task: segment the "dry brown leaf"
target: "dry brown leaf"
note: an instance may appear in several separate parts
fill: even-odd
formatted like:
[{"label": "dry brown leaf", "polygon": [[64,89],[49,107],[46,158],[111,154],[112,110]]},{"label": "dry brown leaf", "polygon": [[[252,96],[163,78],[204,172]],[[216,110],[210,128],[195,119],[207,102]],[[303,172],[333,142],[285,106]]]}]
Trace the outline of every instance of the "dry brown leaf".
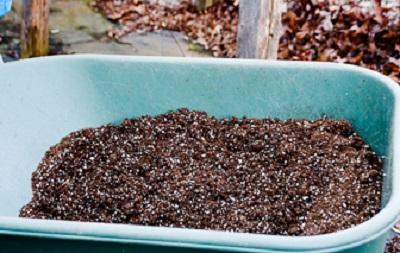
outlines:
[{"label": "dry brown leaf", "polygon": [[289,10],[286,14],[287,22],[288,25],[291,30],[294,30],[296,28],[297,20],[297,16],[294,12]]}]

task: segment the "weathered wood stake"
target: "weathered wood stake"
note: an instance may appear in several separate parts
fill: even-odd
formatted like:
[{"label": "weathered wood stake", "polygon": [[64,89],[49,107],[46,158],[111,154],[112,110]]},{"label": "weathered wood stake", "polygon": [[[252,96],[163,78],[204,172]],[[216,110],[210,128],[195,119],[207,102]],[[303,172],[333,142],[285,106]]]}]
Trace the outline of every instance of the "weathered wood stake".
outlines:
[{"label": "weathered wood stake", "polygon": [[21,35],[20,33],[21,45],[21,57],[24,58],[43,56],[47,55],[49,50],[49,37],[48,24],[49,12],[50,0],[23,0],[22,12]]},{"label": "weathered wood stake", "polygon": [[276,59],[279,43],[279,39],[281,35],[281,11],[280,0],[240,0],[239,5],[239,23],[237,39],[237,58],[259,58]]}]

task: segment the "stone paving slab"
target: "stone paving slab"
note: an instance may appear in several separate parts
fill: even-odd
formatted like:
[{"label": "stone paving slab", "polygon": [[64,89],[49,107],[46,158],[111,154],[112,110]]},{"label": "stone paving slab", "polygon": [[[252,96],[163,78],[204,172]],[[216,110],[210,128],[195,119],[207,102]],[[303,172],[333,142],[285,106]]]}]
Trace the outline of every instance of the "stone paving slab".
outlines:
[{"label": "stone paving slab", "polygon": [[85,32],[89,34],[104,34],[107,30],[113,26],[113,24],[107,20],[99,13],[94,12],[90,6],[88,5],[88,1],[82,0],[55,0],[57,1],[52,1],[50,9],[51,9],[49,20],[49,26],[51,30],[59,30],[60,32],[73,31],[81,31]]},{"label": "stone paving slab", "polygon": [[88,42],[95,41],[95,38],[91,35],[84,31],[78,30],[70,30],[66,31],[57,31],[56,33],[52,32],[51,37],[56,39],[64,44],[68,45],[72,44]]},{"label": "stone paving slab", "polygon": [[196,57],[209,56],[208,54],[189,50],[189,46],[182,33],[169,31],[142,33],[133,32],[125,36],[118,41],[113,41],[109,39],[104,39],[106,31],[114,25],[99,14],[93,11],[88,4],[88,0],[56,0],[52,2],[49,24],[52,34],[51,36],[64,44],[63,51],[68,54],[79,53],[119,54],[130,55],[159,56]]},{"label": "stone paving slab", "polygon": [[80,43],[76,43],[64,46],[64,51],[69,54],[82,54],[89,53],[94,54],[92,53],[105,54],[129,55],[135,55],[135,51],[133,47],[127,44],[122,44],[114,42],[91,41],[91,42]]},{"label": "stone paving slab", "polygon": [[165,31],[160,32],[154,32],[142,34],[134,32],[128,34],[120,39],[121,42],[132,45],[135,49],[135,54],[140,55],[166,56],[185,56],[176,42],[171,32]]},{"label": "stone paving slab", "polygon": [[150,55],[169,56],[192,57],[209,57],[210,54],[202,52],[194,51],[190,50],[189,43],[185,39],[184,35],[180,32],[168,31],[161,31],[159,32],[154,32],[142,34],[133,32],[121,38],[121,42],[130,44],[137,50],[135,54],[142,55]]}]

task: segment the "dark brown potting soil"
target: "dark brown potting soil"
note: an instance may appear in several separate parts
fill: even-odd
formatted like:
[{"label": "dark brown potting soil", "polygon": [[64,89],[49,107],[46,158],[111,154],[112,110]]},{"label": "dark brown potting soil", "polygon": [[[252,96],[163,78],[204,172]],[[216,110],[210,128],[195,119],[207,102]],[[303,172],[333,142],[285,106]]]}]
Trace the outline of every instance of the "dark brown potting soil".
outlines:
[{"label": "dark brown potting soil", "polygon": [[398,235],[389,240],[386,246],[386,248],[385,253],[400,253],[400,235]]},{"label": "dark brown potting soil", "polygon": [[220,120],[201,112],[181,110],[153,117],[148,116],[124,121],[121,125],[86,129],[72,133],[48,151],[32,177],[33,199],[20,210],[20,216],[34,218],[140,224],[154,226],[197,228],[268,234],[312,235],[332,232],[351,227],[369,219],[380,210],[382,179],[382,161],[355,132],[347,121],[325,119],[311,120],[239,119],[234,117]]}]

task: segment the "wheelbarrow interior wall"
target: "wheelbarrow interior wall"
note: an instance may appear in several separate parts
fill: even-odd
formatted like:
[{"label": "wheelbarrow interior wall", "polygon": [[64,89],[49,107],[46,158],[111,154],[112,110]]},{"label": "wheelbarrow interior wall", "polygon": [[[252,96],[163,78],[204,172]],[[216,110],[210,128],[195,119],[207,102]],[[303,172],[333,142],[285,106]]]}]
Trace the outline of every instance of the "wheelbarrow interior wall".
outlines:
[{"label": "wheelbarrow interior wall", "polygon": [[[19,209],[31,199],[31,174],[35,169],[48,148],[60,141],[62,137],[73,131],[89,127],[96,127],[110,123],[116,124],[124,119],[146,115],[155,115],[182,107],[205,111],[217,117],[244,116],[248,117],[297,118],[315,119],[325,115],[330,118],[347,119],[377,153],[385,157],[386,172],[390,178],[392,120],[395,100],[389,88],[373,75],[351,68],[343,68],[339,65],[325,65],[318,67],[304,63],[245,61],[235,64],[222,60],[196,60],[189,63],[184,59],[172,59],[107,57],[101,60],[88,57],[38,59],[0,65],[0,216],[18,216]],[[384,203],[386,203],[391,193],[388,179],[384,191]]]}]

